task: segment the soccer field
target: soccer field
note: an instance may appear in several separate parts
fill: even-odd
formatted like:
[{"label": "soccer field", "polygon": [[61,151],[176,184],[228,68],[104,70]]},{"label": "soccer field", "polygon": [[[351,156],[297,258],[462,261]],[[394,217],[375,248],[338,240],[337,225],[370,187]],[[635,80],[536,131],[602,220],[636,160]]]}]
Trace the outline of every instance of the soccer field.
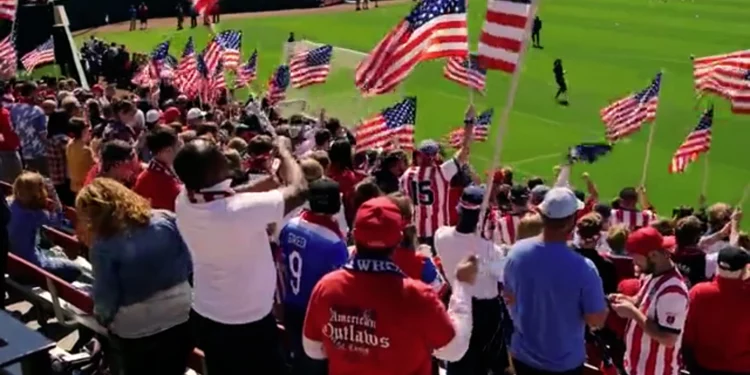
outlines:
[{"label": "soccer field", "polygon": [[[538,175],[551,178],[552,166],[558,163],[567,147],[582,142],[603,140],[604,128],[598,116],[599,110],[613,100],[645,87],[659,70],[664,73],[647,183],[649,196],[662,214],[668,215],[676,204],[697,204],[704,171],[703,156],[682,175],[669,175],[667,170],[672,154],[698,120],[701,112],[695,105],[690,55],[701,56],[750,48],[750,7],[747,0],[676,1],[646,0],[546,0],[540,4],[543,49],[530,49],[522,69],[523,73],[502,156],[502,164],[512,166],[519,176]],[[291,30],[299,38],[359,51],[369,51],[408,11],[412,4],[401,4],[358,12],[294,15],[226,20],[217,29],[241,29],[243,33],[243,57],[248,57],[255,47],[259,50],[259,85],[264,85],[270,73],[280,62],[283,43]],[[715,101],[716,109],[709,169],[708,200],[735,203],[740,200],[744,186],[750,182],[749,158],[743,145],[750,143],[750,118],[731,114],[727,103],[719,99],[707,99],[701,105]],[[468,100],[468,90],[442,78],[443,60],[421,64],[400,89],[398,94],[418,96],[417,139],[439,138],[461,123]],[[594,165],[576,167],[573,184],[582,184],[577,175],[587,169],[607,199],[624,186],[636,186],[640,181],[648,132],[648,127],[616,145],[613,152]],[[352,69],[337,65],[328,82],[299,93],[314,104],[326,106],[332,115],[346,118],[364,116],[396,101],[399,95],[360,100],[355,96]],[[188,36],[193,35],[199,48],[205,45],[209,36],[204,28],[176,32],[171,28],[136,32],[97,33],[105,40],[125,44],[132,50],[146,52],[165,39],[172,38],[171,53],[178,58]],[[478,111],[494,106],[498,118],[505,99],[509,77],[497,72],[489,72],[486,97],[474,96]],[[570,107],[559,106],[553,99],[556,88],[552,72],[552,61],[557,58],[563,59],[569,86]],[[470,5],[469,23],[472,43],[470,48],[475,49],[484,16],[485,2],[473,0]],[[494,142],[474,145],[473,164],[481,171],[488,166],[494,149]],[[497,130],[493,124],[491,141]]]}]

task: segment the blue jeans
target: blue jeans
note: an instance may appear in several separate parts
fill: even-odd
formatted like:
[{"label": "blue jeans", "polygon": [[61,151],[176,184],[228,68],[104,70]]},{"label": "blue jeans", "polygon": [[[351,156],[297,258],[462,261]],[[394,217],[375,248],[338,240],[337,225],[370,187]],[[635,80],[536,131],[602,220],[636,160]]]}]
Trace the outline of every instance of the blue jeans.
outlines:
[{"label": "blue jeans", "polygon": [[308,357],[304,351],[302,343],[303,327],[306,310],[302,308],[288,305],[284,305],[284,325],[289,342],[292,357],[292,375],[327,375],[327,361],[321,360],[316,360]]},{"label": "blue jeans", "polygon": [[47,253],[47,251],[41,249],[37,249],[37,259],[41,268],[50,273],[62,279],[67,282],[72,282],[77,280],[81,275],[81,268],[74,262],[67,258],[53,256]]}]

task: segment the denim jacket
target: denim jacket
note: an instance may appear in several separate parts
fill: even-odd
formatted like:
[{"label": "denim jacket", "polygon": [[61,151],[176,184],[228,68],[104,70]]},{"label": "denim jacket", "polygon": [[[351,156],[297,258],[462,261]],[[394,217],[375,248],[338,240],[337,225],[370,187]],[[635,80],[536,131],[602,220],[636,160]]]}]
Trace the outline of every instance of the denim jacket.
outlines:
[{"label": "denim jacket", "polygon": [[96,315],[103,324],[110,324],[118,310],[122,307],[145,301],[159,292],[187,282],[192,272],[192,261],[186,245],[178,231],[173,213],[161,210],[153,210],[150,223],[145,227],[132,230],[114,237],[94,241],[90,250],[90,257],[94,274],[93,293]]}]

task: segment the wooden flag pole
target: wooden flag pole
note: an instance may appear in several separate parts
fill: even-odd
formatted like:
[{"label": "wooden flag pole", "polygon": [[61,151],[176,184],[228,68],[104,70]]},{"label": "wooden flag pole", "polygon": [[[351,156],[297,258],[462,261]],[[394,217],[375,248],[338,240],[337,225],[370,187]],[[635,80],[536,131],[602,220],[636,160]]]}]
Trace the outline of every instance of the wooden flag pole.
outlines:
[{"label": "wooden flag pole", "polygon": [[[644,165],[642,171],[642,175],[639,186],[645,186],[647,179],[647,175],[651,149],[654,138],[657,121],[656,122],[656,118],[650,125],[649,135],[647,143],[646,150],[644,158]],[[663,69],[662,71],[662,82],[663,80]]]},{"label": "wooden flag pole", "polygon": [[513,107],[515,98],[520,81],[521,71],[527,50],[528,41],[530,37],[530,33],[538,6],[539,0],[532,0],[529,13],[524,30],[524,37],[521,43],[520,53],[507,95],[506,102],[501,115],[498,121],[498,130],[495,141],[495,151],[489,171],[483,201],[480,210],[479,223],[477,226],[477,233],[481,233],[489,202],[492,189],[491,188],[494,171],[500,163],[504,138],[507,129],[510,113]]},{"label": "wooden flag pole", "polygon": [[750,194],[750,183],[749,183],[745,186],[742,197],[737,206],[737,208],[741,208],[743,206],[747,199]]}]

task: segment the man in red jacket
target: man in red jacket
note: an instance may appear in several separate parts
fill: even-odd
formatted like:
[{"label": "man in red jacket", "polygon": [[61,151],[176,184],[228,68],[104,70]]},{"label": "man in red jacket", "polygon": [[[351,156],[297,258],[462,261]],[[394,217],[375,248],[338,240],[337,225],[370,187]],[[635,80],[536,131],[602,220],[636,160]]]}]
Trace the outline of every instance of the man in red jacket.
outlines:
[{"label": "man in red jacket", "polygon": [[146,140],[148,149],[152,152],[153,157],[146,170],[140,173],[136,180],[134,187],[134,191],[150,201],[153,208],[174,211],[175,204],[175,200],[181,188],[180,182],[173,170],[172,166],[177,150],[178,138],[173,129],[167,126],[158,126],[148,135]]},{"label": "man in red jacket", "polygon": [[20,144],[19,138],[11,126],[10,121],[10,112],[5,108],[0,106],[0,164],[3,168],[0,168],[0,181],[6,182],[12,184],[17,176],[22,172],[22,165],[18,151]]}]

